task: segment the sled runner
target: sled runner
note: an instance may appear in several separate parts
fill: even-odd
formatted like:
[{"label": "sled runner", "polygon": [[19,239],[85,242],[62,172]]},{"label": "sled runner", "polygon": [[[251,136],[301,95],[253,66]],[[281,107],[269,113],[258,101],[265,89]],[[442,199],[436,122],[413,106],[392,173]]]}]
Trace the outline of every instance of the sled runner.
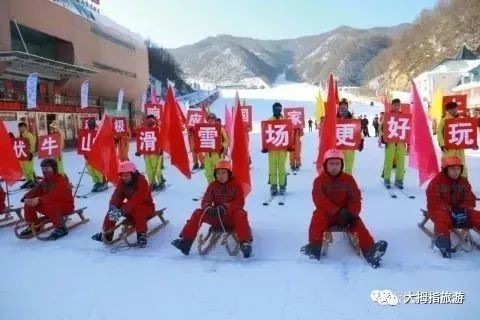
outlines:
[{"label": "sled runner", "polygon": [[[49,236],[41,236],[46,232],[53,229],[53,226],[46,216],[42,216],[39,220],[39,223],[35,225],[28,223],[22,219],[23,220],[17,222],[14,228],[14,232],[18,239],[30,239],[35,237],[39,240],[45,241],[49,240]],[[66,227],[69,231],[79,226],[89,222],[89,219],[84,217],[83,213],[86,208],[87,207],[83,207],[79,209],[75,209],[70,215],[64,217],[65,221]],[[32,234],[25,236],[21,236],[20,233],[26,228],[31,228]],[[79,221],[73,223],[73,218],[76,214],[79,218]]]},{"label": "sled runner", "polygon": [[[216,229],[211,226],[208,231],[207,235],[205,236],[202,234],[199,235],[198,244],[198,255],[206,255],[216,246],[221,238],[220,244],[225,247],[226,250],[230,256],[235,256],[239,253],[240,249],[240,244],[235,233],[231,230]],[[234,243],[233,248],[229,242],[229,238],[233,239]]]},{"label": "sled runner", "polygon": [[[470,231],[473,231],[480,235],[479,229],[471,228],[457,228],[453,227],[450,231],[458,237],[460,241],[453,248],[454,251],[461,249],[466,252],[472,251],[475,248],[480,251],[480,243],[474,240]],[[433,231],[426,226],[427,223],[430,219],[426,210],[421,209],[423,216],[423,220],[417,225],[431,240],[430,248],[431,246],[432,250],[435,246],[434,242],[435,238]]]},{"label": "sled runner", "polygon": [[351,234],[347,232],[342,228],[340,226],[334,225],[327,230],[329,231],[324,232],[322,244],[322,248],[321,253],[324,257],[327,254],[329,246],[333,241],[333,233],[344,233],[344,235],[348,238],[350,243],[358,255],[362,256],[362,253],[359,246],[359,242],[358,238],[356,234],[351,235]]},{"label": "sled runner", "polygon": [[[128,240],[129,236],[135,232],[135,228],[130,219],[126,218],[122,218],[124,219],[113,228],[108,230],[102,233],[102,242],[108,245],[112,245],[122,240],[123,240],[128,247],[136,247],[136,241],[132,242]],[[152,216],[150,217],[149,221],[155,218],[155,217],[159,219],[160,223],[153,228],[150,228],[147,234],[147,238],[156,233],[170,222],[164,218],[163,214],[166,209],[165,207],[160,210],[156,210]],[[118,229],[120,229],[120,233],[115,237],[110,240],[106,239],[105,234],[109,234],[113,233]]]},{"label": "sled runner", "polygon": [[2,212],[0,214],[0,228],[12,226],[21,221],[23,221],[23,218],[21,214],[21,208],[7,208]]}]

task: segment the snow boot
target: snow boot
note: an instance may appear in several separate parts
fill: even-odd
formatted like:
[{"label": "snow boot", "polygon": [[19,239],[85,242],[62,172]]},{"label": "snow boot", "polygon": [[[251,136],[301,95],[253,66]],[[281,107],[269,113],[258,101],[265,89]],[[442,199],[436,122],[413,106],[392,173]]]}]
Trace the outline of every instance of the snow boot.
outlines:
[{"label": "snow boot", "polygon": [[198,170],[199,169],[199,165],[196,163],[195,163],[192,168],[192,171]]},{"label": "snow boot", "polygon": [[56,240],[67,235],[68,235],[68,231],[66,227],[62,227],[60,228],[55,228],[48,238],[48,240]]},{"label": "snow boot", "polygon": [[102,184],[98,183],[95,183],[92,188],[91,192],[93,193],[98,192],[99,186]]},{"label": "snow boot", "polygon": [[285,195],[286,190],[286,186],[284,185],[285,186],[280,186],[280,189],[279,194],[283,196],[284,195]]},{"label": "snow boot", "polygon": [[451,258],[451,253],[455,251],[451,248],[451,242],[450,238],[444,235],[440,235],[436,237],[434,242],[436,247],[439,249],[444,259],[445,258]]},{"label": "snow boot", "polygon": [[163,179],[162,180],[157,186],[155,190],[160,191],[161,191],[165,189],[165,183]]},{"label": "snow boot", "polygon": [[147,243],[147,237],[146,233],[137,233],[137,247],[142,248],[146,247]]},{"label": "snow boot", "polygon": [[291,167],[291,171],[295,171],[296,169],[295,165],[292,164]]},{"label": "snow boot", "polygon": [[315,259],[320,260],[321,255],[321,251],[322,247],[320,243],[310,243],[302,247],[300,251],[304,254],[308,256],[309,256],[310,259]]},{"label": "snow boot", "polygon": [[204,169],[204,165],[205,164],[201,163],[200,168],[202,171]]},{"label": "snow boot", "polygon": [[390,181],[385,179],[384,181],[384,185],[386,189],[391,189],[391,185]]},{"label": "snow boot", "polygon": [[404,188],[403,181],[399,180],[396,180],[395,182],[395,186],[399,189],[403,190]]},{"label": "snow boot", "polygon": [[278,193],[278,186],[276,185],[271,185],[270,190],[271,196],[276,196]]},{"label": "snow boot", "polygon": [[156,183],[154,183],[150,185],[150,189],[151,191],[155,191],[158,187],[158,184]]},{"label": "snow boot", "polygon": [[251,255],[252,250],[252,246],[250,242],[245,242],[241,244],[240,249],[242,252],[244,258],[249,258]]},{"label": "snow boot", "polygon": [[364,252],[364,257],[369,264],[374,268],[376,268],[381,265],[380,264],[382,256],[385,254],[388,244],[386,241],[381,240],[377,242],[365,253]]},{"label": "snow boot", "polygon": [[188,255],[191,247],[193,243],[193,241],[182,239],[184,238],[179,238],[172,241],[171,244],[182,252],[184,255]]},{"label": "snow boot", "polygon": [[18,235],[21,237],[29,237],[33,235],[33,232],[31,227],[28,227],[21,231],[22,232]]},{"label": "snow boot", "polygon": [[105,190],[108,189],[108,185],[107,182],[102,182],[104,183],[99,183],[97,190],[97,192],[100,192]]},{"label": "snow boot", "polygon": [[111,233],[103,235],[103,234],[104,233],[100,232],[95,234],[90,238],[93,240],[101,242],[103,241],[102,236],[104,236],[107,241],[112,241],[113,237],[113,233]]}]

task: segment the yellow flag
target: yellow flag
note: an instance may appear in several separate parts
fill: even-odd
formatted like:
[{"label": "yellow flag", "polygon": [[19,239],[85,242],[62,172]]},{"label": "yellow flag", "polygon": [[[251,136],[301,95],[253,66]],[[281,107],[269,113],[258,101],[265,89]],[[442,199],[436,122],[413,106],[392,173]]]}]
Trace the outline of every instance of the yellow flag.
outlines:
[{"label": "yellow flag", "polygon": [[321,90],[319,90],[318,95],[316,99],[315,110],[315,118],[316,122],[320,122],[320,119],[325,116],[325,108],[324,101],[321,94]]},{"label": "yellow flag", "polygon": [[435,119],[437,124],[440,122],[442,115],[443,111],[442,104],[443,99],[442,90],[439,88],[437,88],[434,93],[432,101],[432,104],[430,108],[430,115],[432,119]]}]

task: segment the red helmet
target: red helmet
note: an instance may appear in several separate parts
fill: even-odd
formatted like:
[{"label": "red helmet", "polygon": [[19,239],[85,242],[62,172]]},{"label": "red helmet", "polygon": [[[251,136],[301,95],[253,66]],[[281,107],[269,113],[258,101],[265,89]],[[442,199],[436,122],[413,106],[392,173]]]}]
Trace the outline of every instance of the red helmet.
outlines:
[{"label": "red helmet", "polygon": [[455,156],[447,156],[443,158],[442,159],[442,168],[446,168],[450,166],[463,166],[462,160],[459,157]]},{"label": "red helmet", "polygon": [[123,161],[125,162],[121,162],[119,166],[118,171],[119,174],[126,173],[133,173],[137,171],[137,169],[134,163],[130,161]]},{"label": "red helmet", "polygon": [[327,161],[331,159],[340,159],[342,163],[342,172],[343,170],[344,160],[344,156],[342,151],[337,149],[331,149],[327,150],[324,156],[324,161],[323,166],[324,164],[324,170],[327,171]]},{"label": "red helmet", "polygon": [[215,170],[221,169],[225,169],[231,172],[232,171],[232,167],[230,161],[226,160],[219,160],[215,166]]}]

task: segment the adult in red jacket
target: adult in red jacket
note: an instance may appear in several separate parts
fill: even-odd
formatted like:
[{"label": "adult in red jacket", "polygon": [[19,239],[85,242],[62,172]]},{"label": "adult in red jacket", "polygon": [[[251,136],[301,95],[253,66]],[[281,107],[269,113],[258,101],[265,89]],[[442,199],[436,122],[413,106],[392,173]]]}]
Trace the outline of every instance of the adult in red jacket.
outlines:
[{"label": "adult in red jacket", "polygon": [[[105,238],[110,241],[113,239],[113,232],[105,233],[106,231],[115,227],[116,223],[123,215],[132,221],[137,234],[137,247],[145,247],[147,244],[147,233],[148,229],[147,222],[153,216],[155,211],[155,207],[151,193],[150,187],[145,177],[137,171],[135,164],[130,161],[125,161],[120,164],[119,168],[120,182],[113,194],[109,204],[109,210],[103,222],[103,230]],[[98,233],[92,236],[92,240],[102,241],[102,233]]]},{"label": "adult in red jacket", "polygon": [[55,240],[68,234],[68,230],[65,225],[65,220],[62,218],[70,214],[74,211],[74,200],[71,189],[69,180],[63,175],[58,172],[57,161],[54,159],[44,159],[41,163],[42,174],[45,178],[31,190],[25,194],[21,201],[25,203],[24,209],[25,217],[25,221],[31,225],[21,232],[20,236],[28,236],[32,234],[32,224],[36,225],[39,221],[37,213],[45,215],[54,226],[54,230],[49,237],[49,240]]},{"label": "adult in red jacket", "polygon": [[435,245],[439,248],[444,258],[450,258],[452,251],[450,237],[450,229],[453,227],[473,227],[480,230],[480,211],[474,210],[476,205],[476,199],[471,189],[471,185],[466,178],[461,176],[463,170],[462,159],[456,156],[449,156],[442,159],[442,171],[433,178],[429,184],[426,191],[427,199],[427,207],[428,215],[434,224]]},{"label": "adult in red jacket", "polygon": [[5,204],[6,194],[2,187],[0,185],[0,213],[1,213],[5,210],[6,206]]},{"label": "adult in red jacket", "polygon": [[201,208],[195,210],[181,232],[180,238],[173,241],[172,245],[179,249],[183,254],[188,255],[191,247],[203,222],[207,223],[216,229],[223,230],[233,230],[236,232],[244,258],[250,257],[252,249],[251,243],[252,237],[246,211],[243,209],[245,200],[242,187],[232,175],[231,166],[230,162],[225,160],[220,160],[215,167],[214,173],[215,179],[208,187],[202,200]]},{"label": "adult in red jacket", "polygon": [[359,216],[361,209],[361,194],[353,177],[343,171],[344,162],[343,154],[340,150],[332,149],[326,152],[323,165],[325,170],[314,180],[312,192],[313,199],[316,209],[313,214],[310,225],[309,232],[309,243],[300,250],[311,258],[320,259],[323,236],[330,226],[337,225],[345,229],[345,231],[351,234],[356,234],[359,241],[359,246],[366,260],[374,267],[379,267],[380,259],[386,251],[387,245],[387,241],[378,241],[376,244]]}]

